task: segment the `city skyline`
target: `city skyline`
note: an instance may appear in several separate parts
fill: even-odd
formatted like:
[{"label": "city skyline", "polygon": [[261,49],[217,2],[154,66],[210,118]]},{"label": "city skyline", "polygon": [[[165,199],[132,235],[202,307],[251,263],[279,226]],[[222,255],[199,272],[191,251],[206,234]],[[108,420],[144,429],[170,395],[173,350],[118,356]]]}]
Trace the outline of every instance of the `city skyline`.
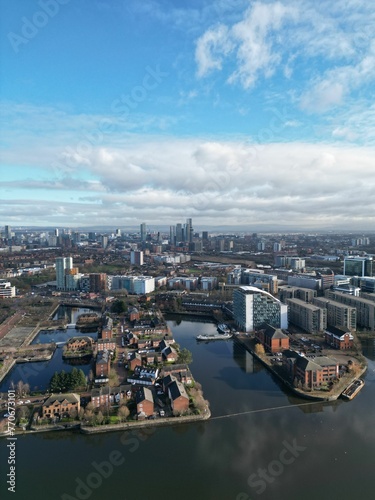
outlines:
[{"label": "city skyline", "polygon": [[2,89],[0,94],[2,161],[0,219],[9,226],[104,227],[136,227],[145,221],[148,227],[163,227],[192,217],[196,228],[232,227],[253,230],[331,230],[371,231],[375,227],[374,174],[374,105],[371,99],[375,74],[375,47],[372,35],[375,13],[371,5],[355,0],[331,3],[306,0],[248,2],[243,0],[210,2],[202,0],[176,4],[166,0],[138,2],[43,0],[32,2],[22,0],[4,9],[1,27]]}]

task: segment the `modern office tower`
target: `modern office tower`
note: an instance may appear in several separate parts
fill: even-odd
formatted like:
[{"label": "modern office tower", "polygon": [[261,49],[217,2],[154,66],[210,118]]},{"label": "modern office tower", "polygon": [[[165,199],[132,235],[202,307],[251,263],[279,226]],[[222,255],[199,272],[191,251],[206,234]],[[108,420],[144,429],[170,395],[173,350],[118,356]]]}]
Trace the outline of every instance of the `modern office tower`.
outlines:
[{"label": "modern office tower", "polygon": [[345,257],[344,262],[344,275],[349,276],[362,276],[360,277],[369,276],[369,277],[373,276],[373,258],[369,256],[364,257],[356,256],[352,256],[348,257]]},{"label": "modern office tower", "polygon": [[66,277],[67,273],[73,269],[73,261],[72,257],[58,257],[55,262],[56,268],[56,285],[57,289],[64,290],[66,289]]},{"label": "modern office tower", "polygon": [[262,327],[265,323],[278,328],[288,328],[288,309],[287,305],[283,304],[269,293],[251,286],[242,286],[233,291],[233,312],[234,318],[238,326],[244,331],[249,332]]},{"label": "modern office tower", "polygon": [[190,243],[193,239],[193,233],[194,231],[192,225],[192,219],[190,218],[189,217],[186,221],[186,222],[184,230],[184,239],[185,241]]},{"label": "modern office tower", "polygon": [[115,232],[115,234],[116,238],[121,237],[121,229],[117,228]]},{"label": "modern office tower", "polygon": [[356,317],[357,315],[355,307],[349,306],[345,304],[322,297],[318,298],[314,298],[312,302],[316,306],[327,309],[327,326],[339,327],[347,329],[351,331],[356,331]]},{"label": "modern office tower", "polygon": [[176,243],[177,245],[181,242],[183,241],[183,230],[181,222],[176,225]]},{"label": "modern office tower", "polygon": [[208,240],[208,231],[203,231],[202,234],[202,238],[204,241]]},{"label": "modern office tower", "polygon": [[7,225],[5,225],[5,237],[6,239],[10,239],[11,237],[11,226]]},{"label": "modern office tower", "polygon": [[96,233],[94,232],[90,232],[89,231],[88,236],[89,241],[93,242],[96,241]]},{"label": "modern office tower", "polygon": [[144,264],[143,257],[143,251],[140,251],[132,250],[130,254],[130,261],[131,265],[134,265],[141,266]]},{"label": "modern office tower", "polygon": [[76,244],[80,243],[81,239],[81,234],[78,232],[74,232],[72,235],[72,240],[74,244]]},{"label": "modern office tower", "polygon": [[259,241],[261,242],[258,242],[257,247],[258,250],[260,251],[264,251],[265,249],[265,243],[263,241]]},{"label": "modern office tower", "polygon": [[307,303],[302,300],[294,298],[286,300],[289,309],[289,321],[309,333],[314,333],[323,332],[327,327],[327,310],[323,308]]},{"label": "modern office tower", "polygon": [[280,243],[276,242],[275,242],[273,246],[273,250],[274,252],[278,252],[281,251],[282,248]]},{"label": "modern office tower", "polygon": [[146,223],[144,222],[140,224],[140,237],[141,241],[146,241]]},{"label": "modern office tower", "polygon": [[57,238],[59,235],[59,229],[57,228],[56,229],[55,227],[54,234]]},{"label": "modern office tower", "polygon": [[175,226],[170,226],[170,234],[169,241],[171,245],[175,245],[176,243],[176,230]]},{"label": "modern office tower", "polygon": [[100,242],[103,249],[107,248],[108,244],[108,236],[106,235],[101,235],[100,238]]}]

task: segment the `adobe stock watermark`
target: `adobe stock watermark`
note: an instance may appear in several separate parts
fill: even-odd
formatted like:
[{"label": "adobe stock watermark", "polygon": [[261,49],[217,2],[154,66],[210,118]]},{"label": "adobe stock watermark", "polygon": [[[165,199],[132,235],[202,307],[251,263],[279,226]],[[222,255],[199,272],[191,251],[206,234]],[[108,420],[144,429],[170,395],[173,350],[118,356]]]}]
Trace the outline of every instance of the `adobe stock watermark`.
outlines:
[{"label": "adobe stock watermark", "polygon": [[94,148],[103,144],[106,137],[115,131],[119,121],[125,121],[140,104],[146,100],[150,92],[157,88],[169,74],[156,65],[155,67],[147,66],[141,82],[137,85],[133,86],[129,92],[121,95],[112,101],[111,106],[111,111],[115,114],[115,118],[102,119],[96,126],[92,132],[85,132],[82,139],[73,147],[65,147],[64,151],[61,153],[62,159],[51,163],[51,167],[59,171],[67,168],[72,169],[81,164],[90,164],[90,156],[94,153]]},{"label": "adobe stock watermark", "polygon": [[13,49],[16,54],[20,51],[20,47],[28,44],[39,32],[43,28],[48,24],[50,20],[58,14],[60,10],[60,6],[68,4],[71,0],[39,0],[38,5],[41,10],[36,10],[30,19],[24,16],[21,19],[22,24],[20,29],[20,33],[9,32],[7,36],[10,43]]},{"label": "adobe stock watermark", "polygon": [[[208,172],[209,179],[204,185],[201,192],[196,194],[190,188],[191,183],[196,180],[190,178],[185,181],[184,191],[188,191],[192,198],[191,204],[194,209],[201,210],[209,206],[211,198],[210,193],[216,198],[221,191],[229,187],[232,182],[234,177],[241,175],[245,169],[244,163],[234,163],[226,165],[224,170],[218,173]],[[248,141],[244,143],[240,143],[238,147],[245,150],[246,163],[255,160],[271,141],[280,141],[284,138],[279,135],[285,128],[287,121],[291,119],[288,108],[284,107],[280,109],[273,107],[271,108],[265,108],[265,111],[271,112],[271,117],[267,126],[259,130],[253,142]]]},{"label": "adobe stock watermark", "polygon": [[[91,496],[93,492],[102,486],[104,481],[111,477],[117,467],[122,466],[125,462],[125,458],[124,453],[120,450],[112,450],[109,454],[107,460],[97,461],[91,461],[92,470],[84,478],[76,477],[73,487],[74,491],[70,494],[65,492],[60,496],[61,500],[88,500]],[[120,442],[127,450],[128,452],[133,453],[138,450],[141,441],[145,441],[155,433],[156,429],[146,427],[133,432],[126,431],[121,435]],[[122,500],[126,498],[122,496]]]},{"label": "adobe stock watermark", "polygon": [[[282,442],[284,448],[280,451],[278,459],[272,460],[266,468],[259,468],[256,473],[251,474],[248,478],[247,483],[253,489],[257,495],[261,495],[266,490],[268,485],[274,483],[277,477],[282,475],[286,467],[292,465],[302,452],[306,451],[306,447],[298,445],[294,438],[291,445],[287,440]],[[236,496],[236,500],[251,500],[251,498],[246,492],[241,492]]]}]

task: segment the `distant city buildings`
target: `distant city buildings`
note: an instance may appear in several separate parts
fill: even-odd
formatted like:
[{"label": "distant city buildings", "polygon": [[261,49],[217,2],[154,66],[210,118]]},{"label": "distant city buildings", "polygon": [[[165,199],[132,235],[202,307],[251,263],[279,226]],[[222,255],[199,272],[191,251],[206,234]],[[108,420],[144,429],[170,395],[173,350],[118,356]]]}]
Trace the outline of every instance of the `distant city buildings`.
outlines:
[{"label": "distant city buildings", "polygon": [[129,293],[140,294],[145,294],[153,292],[155,289],[155,278],[150,276],[111,276],[111,290],[119,290],[123,289],[128,291]]},{"label": "distant city buildings", "polygon": [[373,258],[370,256],[363,257],[357,256],[349,256],[344,258],[344,275],[349,276],[358,276],[362,277],[366,276],[373,277]]},{"label": "distant city buildings", "polygon": [[4,279],[0,279],[0,299],[16,297],[16,290],[15,286],[12,286],[10,282]]}]

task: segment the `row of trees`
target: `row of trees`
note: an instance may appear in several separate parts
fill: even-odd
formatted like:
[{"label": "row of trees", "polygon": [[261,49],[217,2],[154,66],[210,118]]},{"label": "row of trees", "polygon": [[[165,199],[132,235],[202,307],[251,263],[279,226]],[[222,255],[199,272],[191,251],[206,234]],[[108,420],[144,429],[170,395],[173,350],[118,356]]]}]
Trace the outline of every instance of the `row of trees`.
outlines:
[{"label": "row of trees", "polygon": [[84,373],[81,369],[73,368],[71,372],[67,373],[63,370],[60,372],[55,372],[50,381],[49,387],[51,392],[65,392],[77,389],[86,387],[87,385],[86,377]]}]

